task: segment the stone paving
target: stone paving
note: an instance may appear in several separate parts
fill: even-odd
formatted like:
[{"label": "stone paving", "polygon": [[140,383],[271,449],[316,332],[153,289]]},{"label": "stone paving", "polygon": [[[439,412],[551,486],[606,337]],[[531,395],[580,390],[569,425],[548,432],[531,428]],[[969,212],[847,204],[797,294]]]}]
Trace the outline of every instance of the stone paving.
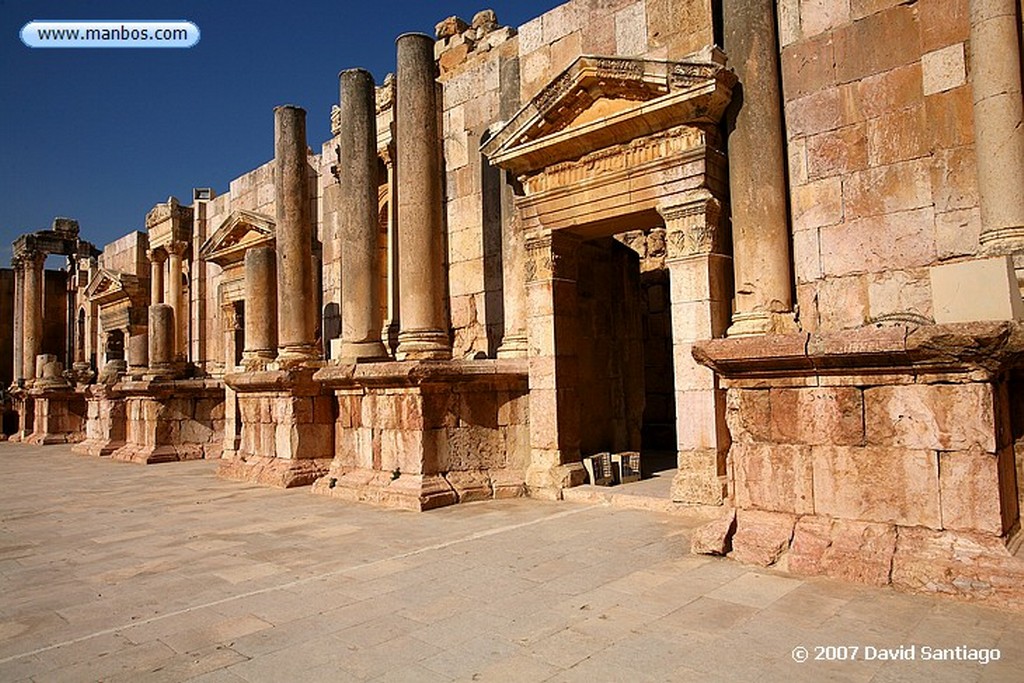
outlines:
[{"label": "stone paving", "polygon": [[[214,478],[215,462],[197,461],[145,467],[70,454],[68,446],[0,445],[0,681],[450,681],[742,681],[746,680],[935,681],[1021,681],[1024,661],[1024,616],[928,597],[756,571],[727,560],[688,555],[688,536],[698,518],[600,505],[532,500],[489,501],[418,513],[384,510],[312,496],[308,491],[264,489]],[[999,662],[922,662],[925,647],[952,647],[999,648]],[[914,661],[865,660],[866,648],[913,646]],[[858,646],[857,661],[813,661],[818,646]],[[807,647],[811,662],[794,662],[794,648]],[[824,650],[823,655],[842,656],[850,651]]]}]

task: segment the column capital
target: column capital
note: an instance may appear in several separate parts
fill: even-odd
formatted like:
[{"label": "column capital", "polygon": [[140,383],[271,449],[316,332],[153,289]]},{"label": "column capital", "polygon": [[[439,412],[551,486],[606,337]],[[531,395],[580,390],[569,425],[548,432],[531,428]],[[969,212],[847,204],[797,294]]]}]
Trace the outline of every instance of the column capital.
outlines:
[{"label": "column capital", "polygon": [[20,260],[22,268],[27,269],[31,268],[41,270],[47,257],[47,253],[40,250],[23,250],[16,258]]},{"label": "column capital", "polygon": [[576,280],[578,273],[577,253],[581,241],[579,237],[563,232],[557,232],[535,233],[527,236],[525,242],[527,254],[526,267],[526,278],[528,282],[532,281],[558,279]]},{"label": "column capital", "polygon": [[186,242],[177,241],[173,241],[163,246],[169,256],[183,256],[189,246]]},{"label": "column capital", "polygon": [[153,263],[161,263],[167,258],[167,252],[161,247],[146,250],[146,255],[148,260]]},{"label": "column capital", "polygon": [[691,193],[689,198],[683,202],[656,208],[665,222],[667,242],[667,255],[668,259],[722,252],[723,245],[721,225],[722,204],[708,190],[698,190]]}]

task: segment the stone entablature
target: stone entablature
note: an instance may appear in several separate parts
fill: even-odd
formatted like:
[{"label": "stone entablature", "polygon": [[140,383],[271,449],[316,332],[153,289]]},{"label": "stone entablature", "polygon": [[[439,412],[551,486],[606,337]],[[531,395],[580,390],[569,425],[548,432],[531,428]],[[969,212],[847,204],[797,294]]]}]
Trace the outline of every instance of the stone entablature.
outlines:
[{"label": "stone entablature", "polygon": [[193,224],[193,211],[191,207],[181,205],[178,199],[172,196],[166,202],[158,204],[146,215],[145,224],[151,249],[164,247],[177,242],[188,243],[191,237]]}]

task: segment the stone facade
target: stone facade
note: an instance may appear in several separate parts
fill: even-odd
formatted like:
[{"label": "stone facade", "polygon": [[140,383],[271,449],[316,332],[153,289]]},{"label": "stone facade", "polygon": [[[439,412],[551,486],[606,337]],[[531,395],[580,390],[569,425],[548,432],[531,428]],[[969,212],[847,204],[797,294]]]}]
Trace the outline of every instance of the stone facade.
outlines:
[{"label": "stone facade", "polygon": [[[16,242],[13,285],[12,398],[19,415],[16,438],[85,439],[78,451],[143,462],[220,456],[222,476],[276,486],[306,486],[334,498],[420,510],[470,500],[526,495],[553,499],[586,480],[583,458],[607,451],[674,454],[671,504],[721,509],[722,519],[695,535],[694,548],[796,572],[1020,605],[1023,567],[1013,556],[1020,530],[1024,442],[1019,412],[1024,224],[1024,166],[1018,4],[1010,0],[922,0],[916,3],[789,0],[572,0],[515,29],[489,11],[439,21],[434,37],[410,33],[397,38],[395,75],[343,70],[329,140],[308,147],[305,110],[286,104],[266,118],[275,158],[235,179],[224,193],[198,187],[189,206],[172,197],[145,216],[145,230],[108,245],[99,258],[68,218]],[[67,254],[75,267],[42,277],[45,253]],[[36,357],[47,352],[62,364],[37,373]]]}]

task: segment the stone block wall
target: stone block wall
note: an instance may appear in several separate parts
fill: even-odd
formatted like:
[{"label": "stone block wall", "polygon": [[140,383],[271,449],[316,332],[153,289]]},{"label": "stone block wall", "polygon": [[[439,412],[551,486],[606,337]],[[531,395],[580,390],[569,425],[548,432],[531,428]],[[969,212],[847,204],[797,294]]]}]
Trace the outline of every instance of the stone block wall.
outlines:
[{"label": "stone block wall", "polygon": [[782,83],[788,142],[793,257],[800,321],[806,331],[846,329],[889,319],[932,319],[932,305],[928,267],[940,261],[970,256],[977,252],[980,222],[973,141],[971,91],[966,68],[969,30],[967,0],[922,0],[918,2],[822,2],[815,0],[779,0]]},{"label": "stone block wall", "polygon": [[239,456],[244,457],[273,453],[285,458],[297,455],[303,458],[333,458],[332,446],[333,402],[331,396],[298,396],[275,392],[238,393],[238,407],[242,422]]},{"label": "stone block wall", "polygon": [[146,251],[148,247],[148,235],[142,232],[134,231],[104,246],[99,259],[99,264],[101,268],[117,272],[127,273],[148,279],[150,272]]}]

